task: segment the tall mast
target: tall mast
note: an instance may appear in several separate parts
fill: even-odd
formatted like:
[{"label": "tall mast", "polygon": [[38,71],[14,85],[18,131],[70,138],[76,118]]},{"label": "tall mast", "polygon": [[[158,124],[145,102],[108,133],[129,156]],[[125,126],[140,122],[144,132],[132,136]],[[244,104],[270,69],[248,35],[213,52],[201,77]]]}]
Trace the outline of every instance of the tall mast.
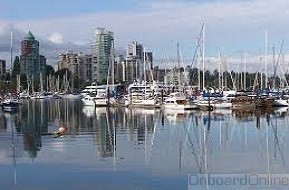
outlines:
[{"label": "tall mast", "polygon": [[43,86],[42,73],[40,71],[40,87],[41,87],[40,91],[43,92],[44,91]]},{"label": "tall mast", "polygon": [[13,54],[12,56],[13,52],[13,34],[12,27],[10,33],[11,37],[10,35],[11,40],[10,43],[10,66],[9,71],[11,75],[11,69],[13,65]]},{"label": "tall mast", "polygon": [[113,84],[112,88],[114,89],[115,75],[115,70],[114,65],[115,67],[114,63],[115,59],[114,54],[115,56],[114,51],[114,40],[112,40],[111,56],[112,71],[112,86]]},{"label": "tall mast", "polygon": [[243,57],[244,61],[243,59],[244,69],[243,67],[244,71],[243,69],[244,75],[244,79],[243,77],[244,83],[243,81],[244,87],[244,89],[245,91],[247,86],[246,81],[246,58],[245,54],[243,55],[244,59]]},{"label": "tall mast", "polygon": [[202,90],[201,87],[201,72],[200,61],[198,57],[197,61],[198,59],[197,73],[198,71],[198,87],[200,91]]},{"label": "tall mast", "polygon": [[201,73],[203,73],[203,77],[202,81],[203,85],[202,83],[203,87],[203,91],[205,88],[205,24],[203,23],[202,39],[202,68],[203,72]]},{"label": "tall mast", "polygon": [[273,56],[272,54],[273,62],[273,82],[272,86],[275,91],[276,87],[276,78],[277,64],[275,62],[275,48],[273,45],[272,50]]},{"label": "tall mast", "polygon": [[221,56],[219,53],[218,62],[218,66],[219,64],[218,71],[218,87],[220,91],[224,91],[223,90],[221,79]]},{"label": "tall mast", "polygon": [[[260,76],[260,89],[264,88],[263,87],[263,72],[261,69]],[[260,65],[262,62],[262,55],[261,57],[262,53],[262,51],[260,48]]]},{"label": "tall mast", "polygon": [[143,79],[145,83],[146,86],[146,70],[147,58],[146,51],[144,51],[143,54]]},{"label": "tall mast", "polygon": [[268,88],[268,37],[267,30],[265,30],[265,88]]},{"label": "tall mast", "polygon": [[199,57],[199,54],[198,53],[202,54],[201,50],[200,43],[202,39],[204,26],[204,21],[202,24],[201,30],[198,37],[196,42],[196,46],[194,54],[192,63],[191,68],[194,63],[195,58],[197,57],[197,67],[198,83],[198,90],[202,90],[201,87],[201,65]]},{"label": "tall mast", "polygon": [[180,49],[179,44],[178,42],[177,44],[177,55],[178,69],[179,73],[178,71],[178,82],[179,88],[178,86],[180,92],[181,89],[181,74],[180,59],[180,52],[179,47]]},{"label": "tall mast", "polygon": [[241,53],[241,57],[240,72],[240,87],[243,91],[244,89],[244,81],[243,79],[244,73],[241,71],[244,70],[243,67],[244,66],[243,61],[243,52]]},{"label": "tall mast", "polygon": [[147,89],[146,91],[147,87],[147,83],[146,74],[146,70],[147,58],[146,51],[144,51],[143,54],[144,58],[143,56],[143,71],[144,81],[145,89],[144,98],[145,100],[147,96],[146,95]]},{"label": "tall mast", "polygon": [[[12,47],[13,41],[13,32],[11,27],[10,36],[10,40],[11,38],[10,45],[10,66],[9,71],[11,77],[11,71],[12,66],[13,62],[12,64],[13,60],[12,61],[13,57],[12,55],[13,49],[13,45]],[[10,81],[5,81],[7,85],[7,89],[9,94],[10,93],[10,89],[11,83],[10,85],[11,79],[11,78],[10,76]]]}]

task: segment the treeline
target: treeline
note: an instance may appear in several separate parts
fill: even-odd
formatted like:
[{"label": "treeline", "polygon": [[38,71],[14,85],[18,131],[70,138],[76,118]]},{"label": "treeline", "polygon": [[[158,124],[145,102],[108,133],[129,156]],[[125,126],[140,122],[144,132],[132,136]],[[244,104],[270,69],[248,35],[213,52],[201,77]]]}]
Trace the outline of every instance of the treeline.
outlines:
[{"label": "treeline", "polygon": [[[226,71],[220,74],[218,70],[214,70],[213,72],[206,70],[204,74],[205,80],[205,85],[203,85],[207,88],[212,88],[217,89],[222,86],[229,89],[244,90],[248,90],[261,89],[261,85],[262,83],[264,88],[266,82],[264,73],[262,73],[262,79],[261,77],[261,73],[259,72],[254,73],[248,72],[238,72],[230,71],[232,72]],[[287,82],[289,79],[289,74],[285,74],[285,77],[274,76],[276,77],[270,76],[268,79],[268,88],[282,88],[287,86]],[[203,79],[203,74],[202,70],[199,74],[199,70],[198,68],[194,68],[190,70],[190,82],[188,82],[192,85],[198,85],[199,79],[199,77],[202,84]],[[200,73],[200,78],[199,76]]]}]

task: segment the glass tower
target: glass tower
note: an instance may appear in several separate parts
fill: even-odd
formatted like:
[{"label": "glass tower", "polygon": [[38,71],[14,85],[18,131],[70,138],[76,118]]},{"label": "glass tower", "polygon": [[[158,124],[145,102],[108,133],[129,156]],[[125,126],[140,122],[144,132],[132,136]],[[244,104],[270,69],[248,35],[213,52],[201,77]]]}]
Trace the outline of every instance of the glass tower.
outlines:
[{"label": "glass tower", "polygon": [[96,32],[95,33],[95,40],[93,44],[92,45],[93,67],[93,80],[97,82],[99,84],[106,84],[107,79],[108,75],[108,71],[109,65],[111,61],[111,56],[114,51],[112,49],[114,41],[114,33],[110,31],[108,31],[103,28],[97,28]]}]

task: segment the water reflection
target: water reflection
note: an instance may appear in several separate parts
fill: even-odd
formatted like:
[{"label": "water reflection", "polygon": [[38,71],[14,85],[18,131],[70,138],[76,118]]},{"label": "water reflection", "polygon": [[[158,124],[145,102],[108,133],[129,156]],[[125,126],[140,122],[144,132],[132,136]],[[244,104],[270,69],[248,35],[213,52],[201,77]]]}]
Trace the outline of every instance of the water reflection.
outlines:
[{"label": "water reflection", "polygon": [[95,132],[96,134],[96,139],[98,147],[98,152],[100,157],[113,157],[115,153],[115,126],[114,117],[115,113],[114,109],[107,108],[103,107],[105,108],[96,108],[97,115],[96,118],[96,125],[97,127]]},{"label": "water reflection", "polygon": [[[130,170],[136,172],[144,173],[148,170],[155,174],[163,177],[172,176],[180,176],[186,180],[189,173],[287,173],[289,169],[287,162],[289,155],[287,146],[288,136],[288,108],[282,108],[271,110],[238,111],[224,110],[216,110],[209,112],[202,111],[176,112],[160,110],[153,110],[118,108],[99,108],[85,107],[78,101],[59,100],[39,101],[24,101],[18,113],[12,114],[0,113],[0,139],[3,146],[7,143],[6,148],[0,146],[0,150],[11,150],[9,143],[12,138],[10,134],[17,134],[13,139],[17,139],[18,148],[18,158],[25,163],[25,158],[31,158],[39,163],[46,164],[56,163],[67,164],[68,161],[76,165],[87,164],[89,168],[97,170],[108,170],[112,165],[114,170]],[[61,126],[67,127],[69,133],[62,138],[54,139],[52,134]],[[12,159],[8,155],[7,160]]]},{"label": "water reflection", "polygon": [[[79,101],[65,101],[55,100],[53,101],[24,101],[20,111],[14,115],[12,121],[7,121],[7,114],[2,114],[0,121],[0,130],[5,131],[9,122],[13,122],[17,133],[23,135],[23,142],[24,150],[27,151],[30,158],[35,158],[42,145],[41,140],[42,136],[52,134],[60,126],[68,127],[70,135],[80,135],[86,132],[94,133],[97,147],[100,157],[111,157],[115,156],[116,139],[116,135],[124,133],[129,135],[129,140],[141,144],[146,140],[146,136],[155,133],[155,128],[157,124],[166,125],[186,125],[187,127],[198,128],[205,125],[208,134],[210,130],[211,122],[220,123],[220,129],[229,130],[225,127],[229,123],[232,125],[239,124],[243,125],[247,122],[254,123],[259,130],[262,124],[272,125],[272,118],[281,118],[287,116],[288,108],[280,108],[273,110],[233,110],[218,110],[210,112],[198,112],[200,111],[184,112],[153,110],[118,108],[105,108],[83,107]],[[260,120],[265,119],[265,123]]]}]

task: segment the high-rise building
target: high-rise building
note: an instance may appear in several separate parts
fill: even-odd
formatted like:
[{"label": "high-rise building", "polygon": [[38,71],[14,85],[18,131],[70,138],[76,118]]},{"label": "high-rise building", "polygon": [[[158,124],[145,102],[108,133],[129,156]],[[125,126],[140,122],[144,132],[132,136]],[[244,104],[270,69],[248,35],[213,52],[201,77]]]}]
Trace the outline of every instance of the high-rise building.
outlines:
[{"label": "high-rise building", "polygon": [[125,80],[127,83],[131,83],[135,81],[142,81],[144,78],[144,50],[143,45],[136,41],[134,41],[129,44],[128,45],[126,49],[125,69]]},{"label": "high-rise building", "polygon": [[135,57],[137,59],[141,60],[143,63],[143,54],[144,50],[143,45],[137,42],[138,41],[134,41],[129,44],[128,45],[126,49],[126,57]]},{"label": "high-rise building", "polygon": [[96,32],[95,33],[95,40],[93,44],[92,45],[92,50],[93,70],[93,80],[97,82],[98,83],[102,83],[102,84],[106,83],[108,75],[108,71],[109,65],[112,61],[113,60],[112,56],[114,52],[114,45],[113,47],[114,41],[114,33],[110,31],[108,31],[104,28],[97,28]]},{"label": "high-rise building", "polygon": [[91,55],[87,55],[80,53],[67,52],[59,55],[58,66],[58,70],[64,69],[68,69],[68,70],[72,75],[81,79],[87,82],[91,82],[92,78],[91,79],[92,69],[92,57]]},{"label": "high-rise building", "polygon": [[21,43],[21,47],[20,64],[20,73],[23,74],[28,75],[26,76],[31,77],[40,78],[40,72],[44,78],[46,71],[46,60],[45,56],[39,54],[39,43],[35,38],[31,32],[29,31],[27,35]]},{"label": "high-rise building", "polygon": [[6,61],[4,60],[0,60],[0,77],[4,75],[5,75],[6,71]]},{"label": "high-rise building", "polygon": [[145,57],[146,69],[149,70],[153,70],[153,56],[152,52],[145,52],[144,55],[145,53]]}]

